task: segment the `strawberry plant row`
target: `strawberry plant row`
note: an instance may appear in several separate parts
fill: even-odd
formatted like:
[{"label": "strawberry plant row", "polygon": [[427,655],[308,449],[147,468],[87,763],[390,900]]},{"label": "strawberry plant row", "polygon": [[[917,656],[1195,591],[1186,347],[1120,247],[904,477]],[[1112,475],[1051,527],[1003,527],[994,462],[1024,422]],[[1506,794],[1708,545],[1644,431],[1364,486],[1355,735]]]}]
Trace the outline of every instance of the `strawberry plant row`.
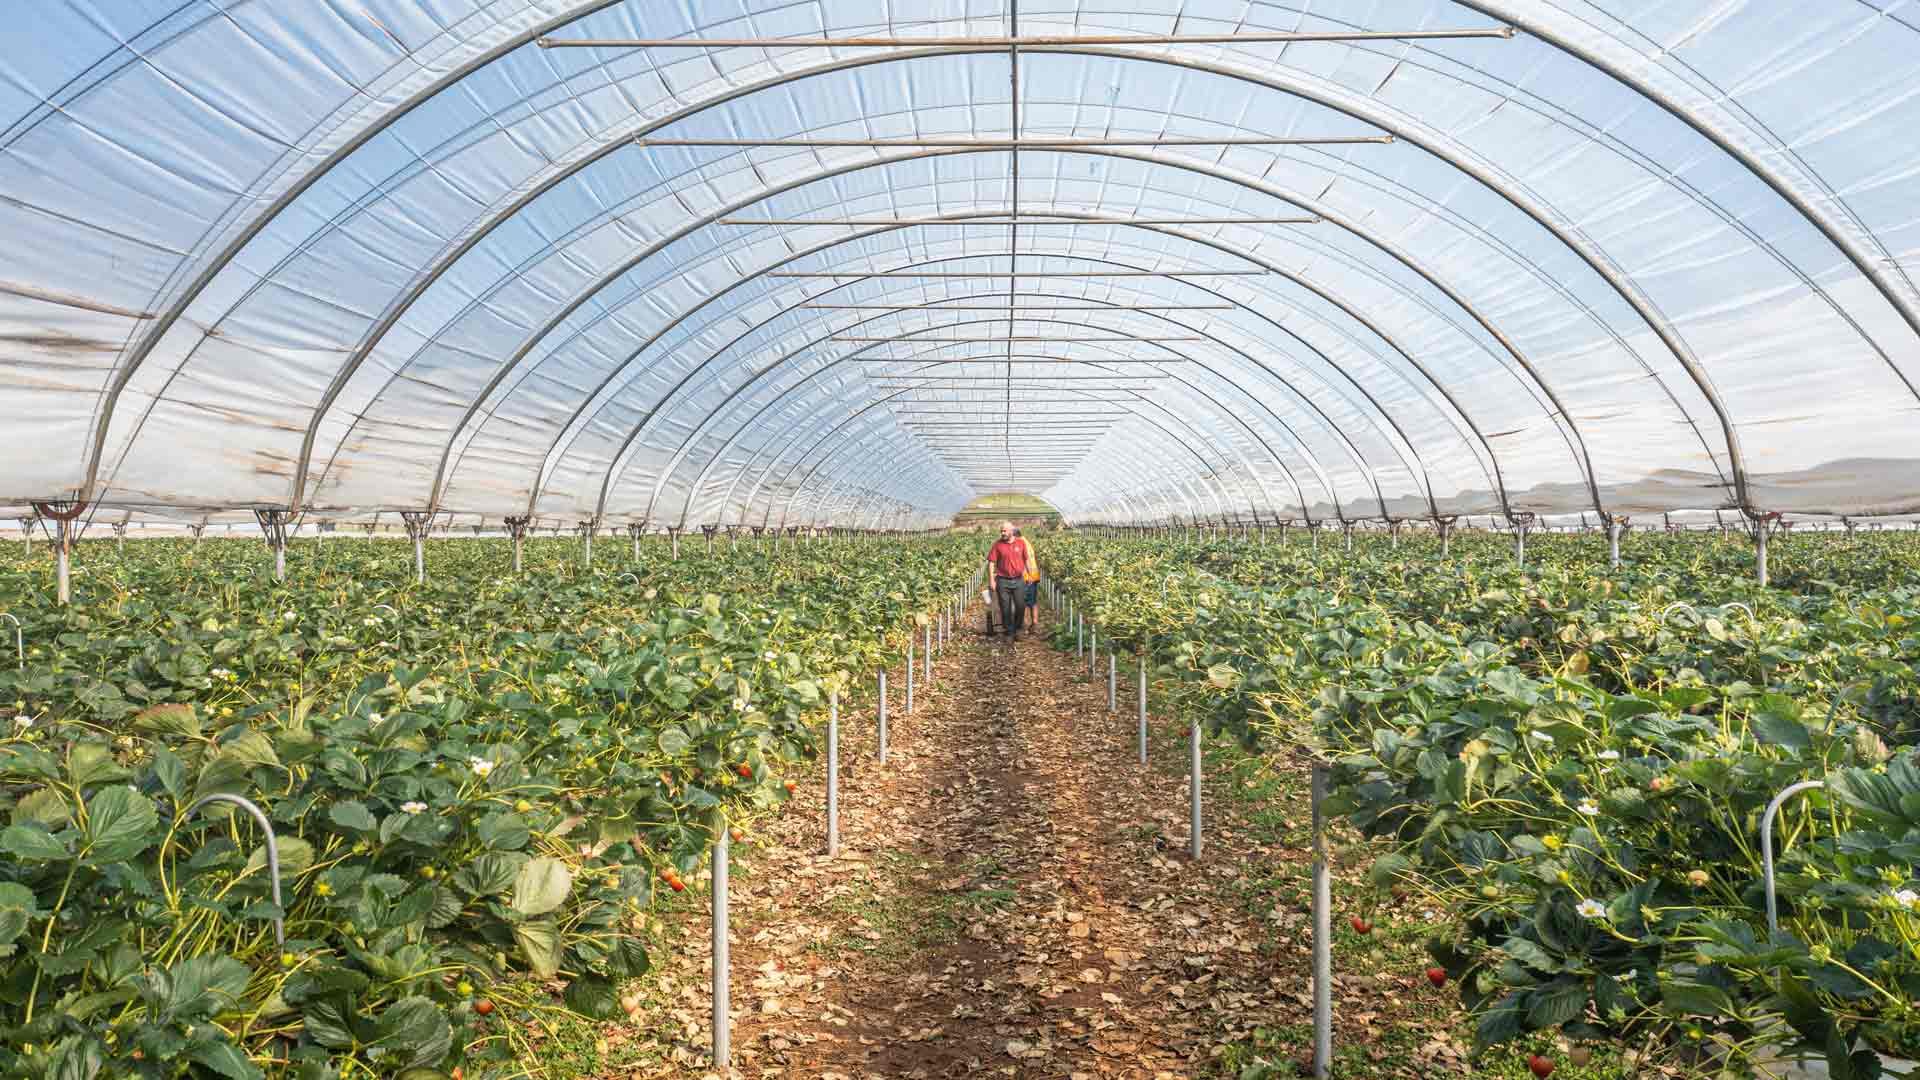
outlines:
[{"label": "strawberry plant row", "polygon": [[[571,543],[532,541],[526,574],[504,574],[504,541],[432,541],[428,583],[411,584],[410,549],[391,543],[295,545],[282,587],[258,543],[162,541],[80,547],[72,607],[51,604],[46,560],[15,553],[0,566],[0,605],[20,619],[28,653],[17,670],[0,670],[0,1073],[20,1076],[175,1075],[483,1075],[513,1060],[524,1021],[555,1008],[603,1018],[618,1009],[619,983],[648,969],[639,928],[657,889],[681,889],[703,864],[717,829],[744,826],[788,799],[792,764],[815,753],[814,727],[828,691],[902,658],[915,615],[936,610],[972,573],[971,549],[951,542],[871,541],[771,550],[761,544],[671,560],[664,548],[582,573]],[[284,895],[275,905],[260,831],[225,803],[186,811],[216,793],[255,801],[274,824]]]},{"label": "strawberry plant row", "polygon": [[[1416,887],[1456,922],[1432,943],[1439,980],[1457,984],[1488,1047],[1543,1029],[1648,1046],[1694,1068],[1747,1068],[1786,1049],[1820,1059],[1835,1078],[1880,1076],[1881,1063],[1920,1056],[1920,629],[1920,547],[1910,534],[1799,537],[1776,545],[1776,589],[1750,583],[1746,547],[1708,535],[1634,537],[1625,567],[1608,570],[1604,538],[1535,536],[1522,570],[1506,537],[1457,535],[1446,558],[1433,538],[1363,537],[1353,553],[1302,543],[1078,538],[1050,543],[1048,569],[1071,589],[1103,639],[1145,654],[1178,708],[1251,747],[1308,747],[1333,770],[1332,809],[1381,845],[1375,883]],[[1767,928],[1759,817],[1777,791],[1804,779],[1825,784],[1781,811],[1780,930]]]}]

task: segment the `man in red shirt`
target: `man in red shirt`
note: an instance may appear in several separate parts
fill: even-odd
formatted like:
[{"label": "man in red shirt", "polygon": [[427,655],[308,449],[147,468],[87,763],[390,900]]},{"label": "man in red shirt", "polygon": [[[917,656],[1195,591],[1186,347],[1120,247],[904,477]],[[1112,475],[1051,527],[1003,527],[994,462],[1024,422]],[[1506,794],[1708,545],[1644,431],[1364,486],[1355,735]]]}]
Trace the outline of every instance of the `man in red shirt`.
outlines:
[{"label": "man in red shirt", "polygon": [[1027,567],[1026,548],[1015,536],[1015,531],[1011,522],[1002,522],[999,538],[988,553],[988,563],[994,579],[994,594],[1003,632],[1010,638],[1017,640],[1020,628],[1024,620],[1024,577]]}]

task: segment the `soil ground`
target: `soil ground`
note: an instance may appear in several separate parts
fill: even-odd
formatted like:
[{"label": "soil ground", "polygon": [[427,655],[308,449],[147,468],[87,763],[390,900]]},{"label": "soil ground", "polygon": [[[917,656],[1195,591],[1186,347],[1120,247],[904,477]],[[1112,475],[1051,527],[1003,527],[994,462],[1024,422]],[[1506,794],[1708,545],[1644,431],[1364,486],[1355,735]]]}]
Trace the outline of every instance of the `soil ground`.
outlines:
[{"label": "soil ground", "polygon": [[[1137,761],[1131,672],[1122,670],[1117,712],[1107,711],[1106,678],[1032,633],[1013,643],[981,634],[977,609],[938,656],[934,685],[920,687],[914,713],[901,716],[897,671],[889,762],[876,763],[870,706],[849,706],[842,720],[840,854],[825,856],[823,784],[816,780],[734,851],[732,901],[733,1078],[935,1078],[973,1076],[1092,1078],[1281,1077],[1311,1074],[1306,775],[1284,753],[1250,757],[1227,745],[1209,747],[1203,789],[1207,812],[1202,859],[1188,858],[1186,729],[1155,711],[1148,766]],[[1357,882],[1366,853],[1357,850],[1337,872],[1336,1077],[1522,1076],[1525,1070],[1469,1068],[1452,994],[1425,986],[1421,948],[1432,914],[1397,907]],[[554,1058],[529,1069],[551,1075],[610,1077],[720,1076],[709,1060],[711,942],[702,885],[664,915],[654,973],[642,982],[634,1020],[553,1035]],[[1343,926],[1358,911],[1378,926],[1364,937]],[[1569,1080],[1615,1074],[1566,1069]]]}]

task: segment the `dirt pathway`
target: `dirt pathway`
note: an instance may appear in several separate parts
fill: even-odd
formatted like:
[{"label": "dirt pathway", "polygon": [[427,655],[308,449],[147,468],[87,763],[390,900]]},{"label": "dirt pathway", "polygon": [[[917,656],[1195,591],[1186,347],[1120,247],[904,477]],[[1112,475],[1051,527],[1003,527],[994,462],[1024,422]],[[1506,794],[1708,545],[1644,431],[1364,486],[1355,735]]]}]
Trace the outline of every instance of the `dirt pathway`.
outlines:
[{"label": "dirt pathway", "polygon": [[[1198,866],[1186,860],[1184,743],[1156,726],[1155,765],[1144,769],[1135,761],[1129,685],[1123,672],[1119,713],[1106,710],[1105,682],[1031,635],[1013,645],[960,633],[939,658],[937,681],[911,717],[896,717],[888,767],[873,762],[870,713],[843,718],[841,856],[825,858],[820,791],[808,789],[736,859],[732,982],[735,1075],[743,1077],[1193,1077],[1216,1073],[1211,1061],[1222,1045],[1245,1037],[1254,1025],[1297,1021],[1307,998],[1304,956],[1261,953],[1274,928],[1260,920],[1292,922],[1293,914],[1245,902],[1241,866],[1301,856],[1251,848],[1228,814],[1209,822],[1208,853]],[[687,912],[686,946],[658,977],[684,1036],[679,1076],[702,1071],[708,970],[703,913]]]}]

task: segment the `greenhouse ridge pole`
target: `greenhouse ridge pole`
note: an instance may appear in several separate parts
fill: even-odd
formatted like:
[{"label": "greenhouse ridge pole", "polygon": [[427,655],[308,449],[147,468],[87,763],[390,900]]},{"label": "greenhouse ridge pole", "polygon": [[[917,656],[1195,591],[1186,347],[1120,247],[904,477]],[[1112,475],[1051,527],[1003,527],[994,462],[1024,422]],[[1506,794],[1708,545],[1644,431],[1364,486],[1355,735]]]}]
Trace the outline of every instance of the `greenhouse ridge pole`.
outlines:
[{"label": "greenhouse ridge pole", "polygon": [[593,48],[696,49],[733,48],[779,49],[892,48],[983,50],[999,51],[1038,46],[1238,44],[1275,44],[1313,42],[1409,41],[1459,39],[1513,39],[1515,28],[1506,25],[1490,28],[1430,29],[1363,31],[1252,31],[1222,34],[1177,34],[949,36],[906,37],[902,36],[688,38],[572,39],[543,36],[535,40],[540,48]]}]

